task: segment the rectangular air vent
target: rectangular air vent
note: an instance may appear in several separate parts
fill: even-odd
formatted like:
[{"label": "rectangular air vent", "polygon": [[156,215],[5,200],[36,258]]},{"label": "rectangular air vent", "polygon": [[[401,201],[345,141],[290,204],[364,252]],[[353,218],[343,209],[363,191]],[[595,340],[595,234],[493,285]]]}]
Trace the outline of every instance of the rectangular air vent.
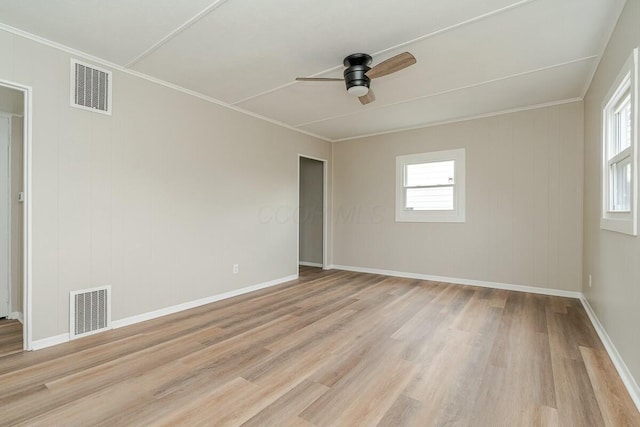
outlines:
[{"label": "rectangular air vent", "polygon": [[111,115],[112,72],[71,59],[71,106],[87,110],[101,113]]},{"label": "rectangular air vent", "polygon": [[111,328],[111,311],[110,286],[70,292],[70,338],[72,339],[102,331]]}]

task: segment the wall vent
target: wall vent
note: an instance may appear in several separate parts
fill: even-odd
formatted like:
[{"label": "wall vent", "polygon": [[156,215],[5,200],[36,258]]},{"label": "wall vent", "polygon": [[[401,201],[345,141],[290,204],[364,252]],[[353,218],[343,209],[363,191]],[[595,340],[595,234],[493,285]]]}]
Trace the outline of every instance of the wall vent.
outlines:
[{"label": "wall vent", "polygon": [[73,339],[103,331],[111,328],[111,300],[110,296],[111,292],[110,286],[101,287],[78,291],[72,291],[70,294],[70,338]]},{"label": "wall vent", "polygon": [[71,82],[70,86],[71,92],[71,106],[104,114],[111,115],[112,74],[110,71],[71,59]]}]

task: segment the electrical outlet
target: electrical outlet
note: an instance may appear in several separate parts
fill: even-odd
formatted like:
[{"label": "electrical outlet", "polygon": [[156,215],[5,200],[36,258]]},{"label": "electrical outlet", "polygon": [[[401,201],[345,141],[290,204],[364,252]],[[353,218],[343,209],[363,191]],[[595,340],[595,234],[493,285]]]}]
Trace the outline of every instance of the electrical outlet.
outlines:
[{"label": "electrical outlet", "polygon": [[588,276],[588,285],[590,289],[592,286],[592,277],[590,273]]},{"label": "electrical outlet", "polygon": [[237,264],[233,264],[233,274],[238,274],[239,270],[239,265]]}]

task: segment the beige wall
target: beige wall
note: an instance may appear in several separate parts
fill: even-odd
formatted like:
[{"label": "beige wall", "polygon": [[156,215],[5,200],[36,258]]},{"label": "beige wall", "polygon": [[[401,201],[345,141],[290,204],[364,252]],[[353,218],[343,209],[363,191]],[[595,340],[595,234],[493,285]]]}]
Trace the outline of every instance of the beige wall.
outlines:
[{"label": "beige wall", "polygon": [[[333,260],[335,264],[494,282],[576,291],[581,291],[583,124],[583,106],[581,101],[557,106],[428,128],[342,142],[334,144],[334,245]],[[395,158],[399,155],[454,149],[466,148],[466,223],[396,223],[394,213],[395,189]]]},{"label": "beige wall", "polygon": [[[33,87],[33,339],[39,339],[67,332],[69,291],[110,284],[113,288],[112,303],[114,320],[296,274],[297,246],[298,153],[324,158],[332,156],[330,144],[118,71],[114,72],[112,117],[69,107],[69,54],[0,30],[0,78]],[[232,264],[239,263],[239,274],[232,274]],[[274,218],[276,210],[287,215]]]},{"label": "beige wall", "polygon": [[11,237],[10,235],[11,253],[11,292],[10,311],[23,313],[23,208],[24,204],[18,201],[19,193],[23,191],[23,127],[24,123],[22,117],[13,116],[11,121],[12,125],[11,145],[10,150],[11,174],[11,199],[10,203],[11,215]]},{"label": "beige wall", "polygon": [[318,264],[323,264],[323,170],[324,166],[322,162],[316,160],[300,157],[300,221],[299,244],[299,261]]},{"label": "beige wall", "polygon": [[637,331],[640,321],[640,237],[634,237],[600,229],[601,183],[601,109],[604,98],[614,80],[633,49],[640,45],[640,0],[628,0],[607,48],[585,99],[585,148],[584,277],[592,276],[592,289],[585,285],[583,290],[599,319],[635,378],[636,382],[640,383],[640,336]]}]

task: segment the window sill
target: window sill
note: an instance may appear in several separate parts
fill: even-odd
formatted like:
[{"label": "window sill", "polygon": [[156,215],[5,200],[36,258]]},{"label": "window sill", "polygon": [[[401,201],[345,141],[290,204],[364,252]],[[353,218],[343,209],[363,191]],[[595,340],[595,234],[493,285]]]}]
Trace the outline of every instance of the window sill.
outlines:
[{"label": "window sill", "polygon": [[615,232],[632,236],[637,236],[637,228],[636,223],[632,218],[619,219],[605,218],[601,218],[600,223],[600,229]]},{"label": "window sill", "polygon": [[395,222],[413,222],[417,223],[420,222],[443,223],[463,223],[467,221],[464,214],[451,213],[416,211],[404,211],[400,212],[396,212]]}]

